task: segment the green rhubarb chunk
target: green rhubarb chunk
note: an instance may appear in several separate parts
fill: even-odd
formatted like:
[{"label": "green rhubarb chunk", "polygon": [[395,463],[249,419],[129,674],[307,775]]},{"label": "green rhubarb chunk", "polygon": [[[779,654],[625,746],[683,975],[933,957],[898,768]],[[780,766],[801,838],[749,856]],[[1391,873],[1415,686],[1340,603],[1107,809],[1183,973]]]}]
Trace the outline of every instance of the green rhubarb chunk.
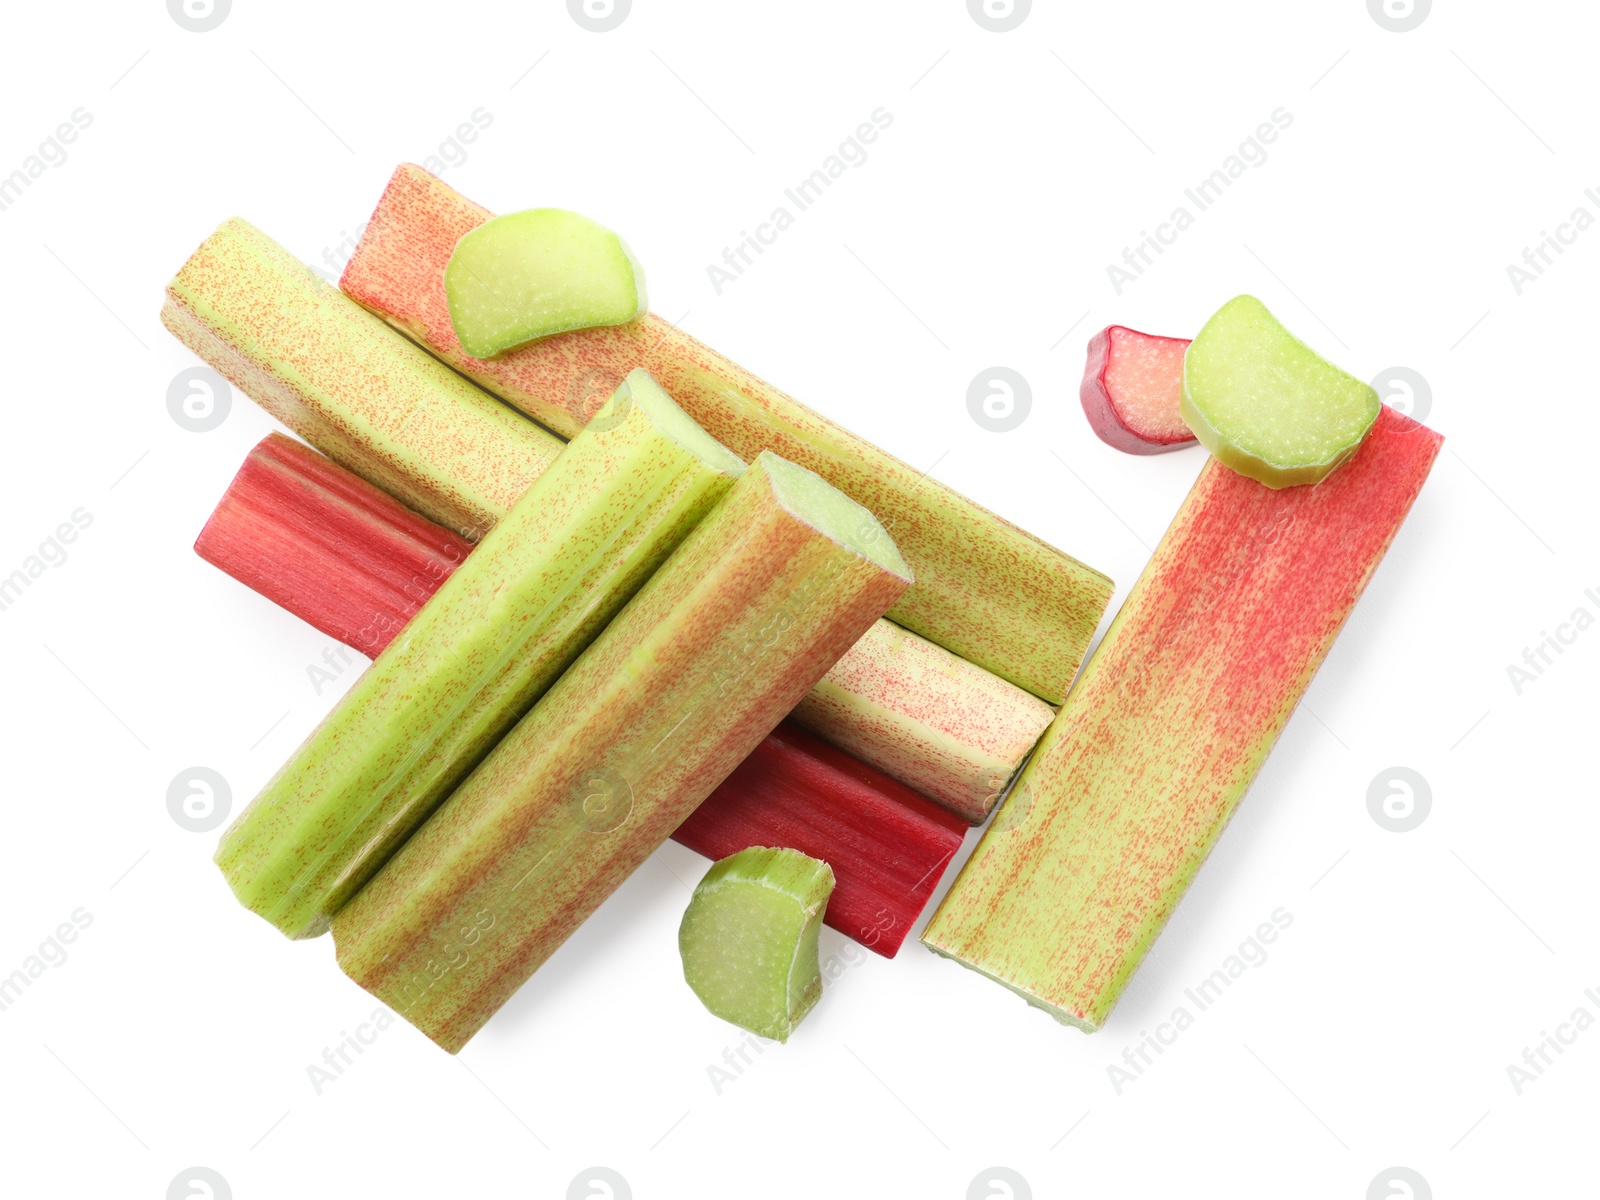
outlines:
[{"label": "green rhubarb chunk", "polygon": [[830,865],[794,850],[751,847],[714,863],[696,888],[679,929],[679,944],[686,981],[711,1013],[760,1036],[784,1042],[822,996],[817,937],[835,880]]},{"label": "green rhubarb chunk", "polygon": [[1381,401],[1372,387],[1332,365],[1287,331],[1257,298],[1243,294],[1231,300],[1213,315],[1187,350],[1183,370],[1182,415],[1200,442],[1218,459],[1237,472],[1275,488],[1318,483],[1355,453],[1377,416]]},{"label": "green rhubarb chunk", "polygon": [[745,465],[695,424],[642,368],[630,374],[610,400],[402,630],[225,834],[214,857],[241,903],[293,938],[325,932],[332,917],[554,682],[742,475]]},{"label": "green rhubarb chunk", "polygon": [[578,329],[621,324],[643,315],[648,307],[642,268],[620,236],[580,214],[558,209],[533,209],[496,217],[463,236],[456,245],[443,275],[452,325],[467,355],[487,359],[539,338]]}]

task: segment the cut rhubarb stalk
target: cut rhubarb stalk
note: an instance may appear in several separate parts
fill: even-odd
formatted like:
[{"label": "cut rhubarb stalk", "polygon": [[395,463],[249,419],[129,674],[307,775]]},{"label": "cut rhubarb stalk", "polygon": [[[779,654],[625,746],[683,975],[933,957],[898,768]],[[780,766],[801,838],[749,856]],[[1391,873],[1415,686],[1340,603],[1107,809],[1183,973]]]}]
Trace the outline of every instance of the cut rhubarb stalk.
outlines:
[{"label": "cut rhubarb stalk", "polygon": [[1351,457],[1373,424],[1381,405],[1375,389],[1332,365],[1290,334],[1255,297],[1242,294],[1227,303],[1207,322],[1184,356],[1182,414],[1202,445],[1229,467],[1275,488],[1318,483]]},{"label": "cut rhubarb stalk", "polygon": [[679,946],[686,982],[711,1013],[758,1036],[785,1042],[823,994],[817,941],[835,881],[830,864],[786,848],[750,847],[714,863],[696,887],[679,929]]},{"label": "cut rhubarb stalk", "polygon": [[388,647],[225,834],[215,858],[241,902],[290,936],[314,936],[563,671],[729,488],[743,464],[695,425],[641,370],[632,373],[590,430],[580,433]]},{"label": "cut rhubarb stalk", "polygon": [[965,822],[882,774],[786,722],[771,734],[674,833],[673,839],[715,861],[750,846],[784,847],[827,861],[838,880],[827,913],[827,924],[887,958],[896,954],[962,842]]},{"label": "cut rhubarb stalk", "polygon": [[161,320],[176,337],[279,420],[331,458],[431,518],[476,541],[523,493],[560,451],[560,441],[494,399],[372,317],[253,226],[234,217],[207,239],[168,285]]},{"label": "cut rhubarb stalk", "polygon": [[[365,654],[378,654],[473,547],[403,508],[377,489],[282,435],[272,435],[251,454],[196,544],[204,556],[285,608]],[[785,722],[756,749],[673,835],[675,840],[715,860],[754,844],[794,848],[834,864],[838,880],[827,923],[888,958],[895,955],[961,843],[966,823],[883,773]],[[896,640],[921,641],[880,620],[812,691],[797,713],[825,692],[846,717],[868,701],[881,682],[855,657],[880,641],[875,631],[886,628]],[[909,718],[869,706],[869,718],[897,729]],[[864,681],[861,697],[845,690],[855,674]],[[962,663],[1000,689],[1012,686]],[[915,773],[920,763],[908,754],[904,765]],[[1047,714],[1049,707],[1014,688]],[[850,735],[848,720],[835,725]]]},{"label": "cut rhubarb stalk", "polygon": [[717,508],[549,692],[333,922],[338,957],[344,971],[448,1050],[456,1051],[556,949],[717,787],[909,583],[909,573],[890,538],[872,515],[808,471],[763,453]]},{"label": "cut rhubarb stalk", "polygon": [[1190,340],[1158,336],[1114,325],[1097,333],[1089,342],[1086,367],[1080,390],[1081,404],[1094,431],[1104,442],[1126,453],[1144,455],[1160,453],[1195,444],[1196,439],[1181,413],[1183,359]]},{"label": "cut rhubarb stalk", "polygon": [[533,209],[494,218],[459,239],[446,267],[444,279],[452,325],[464,350],[476,358],[488,358],[538,338],[575,329],[618,324],[642,316],[648,309],[642,270],[621,237],[580,214],[558,209]]},{"label": "cut rhubarb stalk", "polygon": [[[305,447],[275,435],[249,459],[209,522],[196,548],[213,562],[310,623],[369,656],[376,656],[472,548],[470,543],[414,515],[373,487]],[[806,728],[975,824],[982,821],[1054,715],[1051,708],[1030,694],[885,620],[879,620],[828,672],[791,715]],[[255,459],[277,443],[290,448],[274,456],[275,475],[268,485]]]},{"label": "cut rhubarb stalk", "polygon": [[879,621],[828,673],[794,711],[794,721],[961,816],[970,824],[982,823],[1054,715],[1052,708],[1026,691],[887,621]]},{"label": "cut rhubarb stalk", "polygon": [[307,446],[274,432],[253,448],[194,544],[198,555],[335,639],[374,658],[471,552],[472,543],[427,520]]},{"label": "cut rhubarb stalk", "polygon": [[1230,817],[1412,505],[1440,448],[1441,437],[1387,408],[1353,459],[1319,486],[1276,491],[1210,460],[1061,711],[922,936],[925,944],[1018,992],[1065,1023],[1098,1030]]},{"label": "cut rhubarb stalk", "polygon": [[646,365],[699,423],[747,461],[764,448],[814,470],[882,518],[919,578],[889,616],[906,628],[1055,704],[1062,700],[1113,591],[1109,580],[820,416],[652,314],[616,327],[578,331],[544,339],[488,362],[466,355],[451,324],[443,275],[457,241],[492,217],[419,167],[403,165],[396,171],[341,280],[349,295],[539,422],[565,435],[580,427],[618,379],[636,365]]}]

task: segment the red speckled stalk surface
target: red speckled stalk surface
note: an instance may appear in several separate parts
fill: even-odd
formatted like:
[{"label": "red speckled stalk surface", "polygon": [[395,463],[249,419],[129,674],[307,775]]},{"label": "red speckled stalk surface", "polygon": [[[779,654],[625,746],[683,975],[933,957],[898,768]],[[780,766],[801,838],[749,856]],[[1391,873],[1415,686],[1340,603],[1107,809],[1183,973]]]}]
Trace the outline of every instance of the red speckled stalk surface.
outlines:
[{"label": "red speckled stalk surface", "polygon": [[251,451],[195,542],[195,552],[255,591],[348,646],[374,658],[473,549],[473,544],[404,507],[390,496],[306,446],[280,434],[270,434]]},{"label": "red speckled stalk surface", "polygon": [[[836,659],[907,586],[909,578],[847,547],[791,511],[775,481],[796,470],[764,453],[630,603],[457,790],[337,915],[332,929],[343,970],[446,1049],[456,1051],[760,743]],[[888,541],[869,513],[856,509],[864,540],[880,546]]]},{"label": "red speckled stalk surface", "polygon": [[564,436],[572,436],[631,368],[644,365],[699,424],[746,461],[765,448],[813,470],[875,513],[898,543],[917,580],[888,616],[905,627],[1048,701],[1059,704],[1081,662],[1112,591],[1110,580],[822,417],[654,315],[619,326],[583,330],[543,339],[489,361],[465,356],[450,322],[442,275],[458,239],[493,215],[419,167],[407,164],[396,170],[340,282],[347,294],[490,390]]},{"label": "red speckled stalk surface", "polygon": [[677,830],[673,839],[715,861],[751,846],[790,848],[829,863],[837,882],[826,909],[825,923],[886,957],[894,957],[963,840],[966,822],[787,721],[768,737]]},{"label": "red speckled stalk surface", "polygon": [[1091,1031],[1100,1027],[1224,827],[1408,513],[1443,442],[1440,436],[1386,407],[1355,457],[1318,485],[1272,490],[1212,460],[1207,465],[1056,720],[923,934],[924,944],[1006,985],[1063,1021]]},{"label": "red speckled stalk surface", "polygon": [[1150,335],[1121,326],[1110,326],[1093,336],[1088,345],[1086,366],[1079,397],[1088,420],[1098,436],[1114,448],[1136,455],[1156,454],[1197,444],[1180,411],[1183,355],[1191,340]]}]

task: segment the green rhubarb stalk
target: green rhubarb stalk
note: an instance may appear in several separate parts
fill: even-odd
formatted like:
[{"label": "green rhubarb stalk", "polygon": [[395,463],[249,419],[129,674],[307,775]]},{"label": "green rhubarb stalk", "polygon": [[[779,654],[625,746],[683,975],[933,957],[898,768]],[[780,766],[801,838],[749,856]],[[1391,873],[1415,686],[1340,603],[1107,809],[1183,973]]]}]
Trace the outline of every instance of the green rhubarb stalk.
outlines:
[{"label": "green rhubarb stalk", "polygon": [[233,217],[202,244],[168,285],[161,320],[176,337],[283,423],[335,461],[459,534],[477,540],[554,460],[561,441],[503,405],[358,306],[254,226]]},{"label": "green rhubarb stalk", "polygon": [[578,435],[385,650],[225,834],[215,858],[241,902],[291,937],[314,936],[564,670],[728,489],[744,468],[741,462],[691,421],[642,369],[631,374],[588,429]]},{"label": "green rhubarb stalk", "polygon": [[762,1037],[784,1042],[822,996],[818,943],[824,912],[836,880],[828,864],[791,849],[750,847],[716,862],[697,885],[679,928],[679,948],[686,982],[711,1013]]},{"label": "green rhubarb stalk", "polygon": [[1274,489],[1210,460],[1063,707],[923,934],[924,944],[1005,985],[1062,1021],[1090,1032],[1100,1028],[1231,816],[1398,530],[1428,474],[1443,439],[1385,407],[1354,457],[1317,486]]},{"label": "green rhubarb stalk", "polygon": [[911,575],[889,536],[870,513],[807,470],[763,452],[721,503],[562,678],[333,922],[338,959],[345,972],[448,1050],[455,1052],[766,736],[825,671],[906,588]]}]

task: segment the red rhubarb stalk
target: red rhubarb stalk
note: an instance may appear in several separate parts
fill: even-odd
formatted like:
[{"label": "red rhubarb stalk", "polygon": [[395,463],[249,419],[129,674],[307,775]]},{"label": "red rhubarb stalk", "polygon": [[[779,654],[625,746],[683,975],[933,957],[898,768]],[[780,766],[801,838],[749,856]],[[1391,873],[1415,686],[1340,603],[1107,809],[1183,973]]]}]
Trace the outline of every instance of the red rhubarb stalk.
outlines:
[{"label": "red rhubarb stalk", "polygon": [[471,543],[401,505],[398,501],[305,445],[274,432],[253,448],[194,544],[197,554],[257,592],[353,649],[375,658],[473,548]]}]

